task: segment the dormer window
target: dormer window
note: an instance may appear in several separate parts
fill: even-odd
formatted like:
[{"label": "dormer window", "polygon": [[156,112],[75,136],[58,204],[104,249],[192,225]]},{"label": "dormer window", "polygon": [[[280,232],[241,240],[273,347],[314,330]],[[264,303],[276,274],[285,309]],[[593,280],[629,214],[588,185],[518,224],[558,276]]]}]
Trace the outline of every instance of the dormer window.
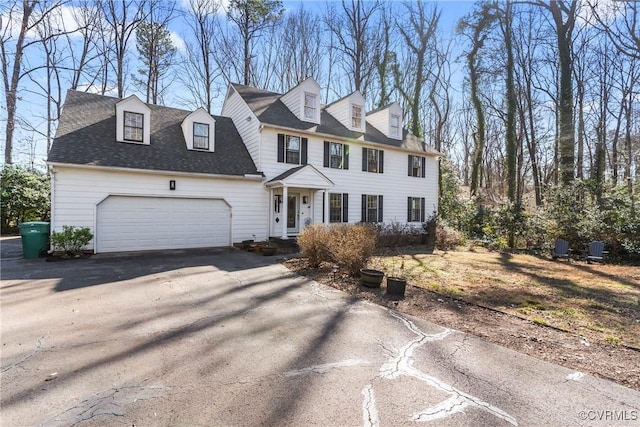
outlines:
[{"label": "dormer window", "polygon": [[196,149],[209,150],[209,124],[206,124],[194,122],[193,125],[193,148]]},{"label": "dormer window", "polygon": [[390,136],[396,138],[400,137],[400,131],[401,127],[400,122],[401,124],[400,116],[396,115],[391,115],[390,122]]},{"label": "dormer window", "polygon": [[361,129],[362,127],[362,106],[353,104],[355,105],[352,105],[352,118],[351,122],[352,128]]},{"label": "dormer window", "polygon": [[313,121],[317,120],[317,96],[313,94],[305,93],[304,96],[304,118]]},{"label": "dormer window", "polygon": [[216,120],[205,110],[200,108],[185,117],[182,122],[181,126],[187,150],[194,150],[206,152],[215,152]]},{"label": "dormer window", "polygon": [[143,114],[126,111],[124,113],[124,132],[123,139],[127,141],[143,142],[144,128],[144,116]]}]

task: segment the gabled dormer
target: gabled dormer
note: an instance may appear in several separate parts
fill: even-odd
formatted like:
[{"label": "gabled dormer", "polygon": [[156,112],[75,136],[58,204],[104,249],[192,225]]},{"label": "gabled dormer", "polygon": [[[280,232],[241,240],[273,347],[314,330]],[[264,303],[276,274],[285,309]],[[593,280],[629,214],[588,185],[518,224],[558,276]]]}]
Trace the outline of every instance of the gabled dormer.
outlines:
[{"label": "gabled dormer", "polygon": [[186,116],[181,125],[187,148],[190,150],[214,152],[215,119],[206,111],[202,107]]},{"label": "gabled dormer", "polygon": [[116,103],[116,138],[117,142],[135,143],[139,144],[150,145],[150,119],[151,111],[148,106],[144,103],[134,94]]},{"label": "gabled dormer", "polygon": [[280,99],[299,120],[319,124],[320,122],[320,85],[311,77],[303,81],[281,97]]},{"label": "gabled dormer", "polygon": [[383,133],[389,138],[393,139],[402,140],[403,138],[403,123],[402,119],[403,115],[403,110],[397,102],[394,102],[387,106],[368,113],[366,117],[367,121]]},{"label": "gabled dormer", "polygon": [[328,112],[350,130],[365,133],[365,99],[359,91],[355,91],[350,95],[335,102],[326,107],[326,111]]}]

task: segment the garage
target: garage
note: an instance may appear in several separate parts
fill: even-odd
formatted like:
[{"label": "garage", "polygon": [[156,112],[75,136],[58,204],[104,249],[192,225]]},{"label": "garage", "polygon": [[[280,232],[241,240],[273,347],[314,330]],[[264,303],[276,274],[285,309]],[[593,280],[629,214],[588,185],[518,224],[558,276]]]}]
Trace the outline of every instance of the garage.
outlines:
[{"label": "garage", "polygon": [[224,200],[214,199],[146,197],[126,196],[109,196],[97,205],[96,244],[96,253],[109,252],[216,247],[231,246],[231,208]]}]

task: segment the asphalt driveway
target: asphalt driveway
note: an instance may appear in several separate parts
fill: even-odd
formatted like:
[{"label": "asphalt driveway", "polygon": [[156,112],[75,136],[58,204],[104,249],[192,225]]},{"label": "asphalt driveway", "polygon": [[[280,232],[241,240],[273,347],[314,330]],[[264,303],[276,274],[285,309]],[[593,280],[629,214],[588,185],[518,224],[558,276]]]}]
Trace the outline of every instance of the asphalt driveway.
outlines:
[{"label": "asphalt driveway", "polygon": [[543,425],[640,425],[640,392],[532,358],[462,333],[378,307],[291,273],[273,258],[232,250],[177,251],[148,254],[97,255],[87,259],[54,262],[22,259],[19,238],[0,241],[2,253],[0,299],[1,319],[1,425],[161,425],[171,426],[258,425],[387,426],[410,425],[456,426]]}]

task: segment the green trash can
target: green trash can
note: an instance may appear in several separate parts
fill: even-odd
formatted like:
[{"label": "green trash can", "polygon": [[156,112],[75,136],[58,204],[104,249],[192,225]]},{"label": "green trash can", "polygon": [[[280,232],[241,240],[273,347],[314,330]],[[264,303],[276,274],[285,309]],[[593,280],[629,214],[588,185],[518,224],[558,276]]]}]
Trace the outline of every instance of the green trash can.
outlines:
[{"label": "green trash can", "polygon": [[49,248],[50,222],[24,222],[19,225],[24,258],[38,258],[46,255]]}]

